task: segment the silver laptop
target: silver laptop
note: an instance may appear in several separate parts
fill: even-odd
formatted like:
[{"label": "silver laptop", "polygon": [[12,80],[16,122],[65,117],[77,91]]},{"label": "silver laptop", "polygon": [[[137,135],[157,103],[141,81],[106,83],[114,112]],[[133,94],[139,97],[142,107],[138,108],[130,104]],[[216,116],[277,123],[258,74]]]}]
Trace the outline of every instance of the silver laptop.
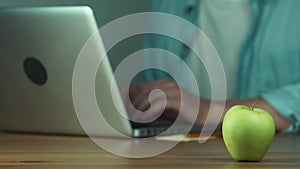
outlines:
[{"label": "silver laptop", "polygon": [[[75,63],[79,53],[85,43],[98,29],[92,10],[88,7],[75,7],[12,7],[0,9],[0,21],[1,25],[0,32],[0,75],[1,79],[0,88],[0,130],[11,131],[83,135],[85,133],[79,122],[75,112],[72,97],[72,77]],[[105,92],[97,92],[98,100],[99,105],[105,105],[110,108],[104,112],[110,125],[119,132],[128,136],[139,137],[144,137],[156,135],[166,130],[172,124],[169,122],[160,122],[156,121],[150,124],[139,124],[130,122],[127,118],[116,112],[111,97],[106,91],[111,88],[109,82],[96,80],[96,84]],[[91,118],[91,124],[95,124],[95,127],[91,129],[90,133],[102,136],[114,136],[118,135],[105,126],[103,119],[95,119]],[[109,79],[113,76],[109,61],[106,59],[101,68],[106,68],[104,76]],[[117,97],[120,97],[117,90]],[[103,47],[102,42],[99,46]],[[122,102],[119,103],[122,108]]]}]

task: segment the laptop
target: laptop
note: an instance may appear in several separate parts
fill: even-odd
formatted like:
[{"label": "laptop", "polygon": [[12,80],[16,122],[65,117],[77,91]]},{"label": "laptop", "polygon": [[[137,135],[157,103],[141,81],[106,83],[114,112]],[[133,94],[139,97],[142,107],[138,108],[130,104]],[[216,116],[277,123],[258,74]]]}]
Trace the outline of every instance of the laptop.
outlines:
[{"label": "laptop", "polygon": [[[1,24],[0,35],[0,75],[1,79],[0,90],[0,130],[8,131],[61,134],[82,135],[86,135],[86,130],[81,126],[75,111],[72,96],[72,79],[74,67],[77,58],[82,48],[86,42],[98,29],[92,9],[86,6],[77,6],[71,7],[62,6],[58,7],[16,7],[0,8],[0,20]],[[99,107],[110,107],[103,111],[105,119],[91,118],[88,119],[92,125],[89,129],[89,134],[100,136],[119,136],[119,133],[127,136],[138,137],[147,137],[159,134],[167,130],[172,123],[166,122],[155,121],[149,124],[143,124],[131,122],[126,115],[125,109],[121,101],[118,102],[124,114],[119,113],[113,105],[111,94],[107,92],[110,88],[110,83],[102,80],[111,78],[113,75],[108,58],[101,65],[99,69],[105,69],[103,74],[96,78],[96,85],[100,88],[95,90]],[[118,132],[112,132],[111,128],[103,124],[107,122]],[[121,98],[118,89],[115,89],[116,98]],[[100,41],[99,47],[104,49],[102,41]],[[173,132],[180,132],[183,128]],[[201,127],[196,130],[200,131]]]}]

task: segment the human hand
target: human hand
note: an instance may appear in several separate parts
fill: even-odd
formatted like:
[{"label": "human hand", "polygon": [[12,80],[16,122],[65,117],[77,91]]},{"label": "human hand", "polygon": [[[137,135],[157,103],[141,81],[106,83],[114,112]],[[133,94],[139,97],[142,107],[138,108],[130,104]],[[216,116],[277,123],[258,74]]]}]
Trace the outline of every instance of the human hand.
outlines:
[{"label": "human hand", "polygon": [[160,80],[154,81],[137,85],[130,87],[129,95],[131,102],[135,109],[139,110],[140,112],[129,110],[129,112],[135,112],[129,115],[132,121],[145,122],[149,122],[154,120],[160,116],[164,112],[163,116],[170,120],[175,120],[177,117],[181,109],[182,113],[182,117],[180,118],[187,122],[194,122],[197,116],[199,109],[200,98],[197,96],[187,91],[182,89],[174,82],[165,78]]}]

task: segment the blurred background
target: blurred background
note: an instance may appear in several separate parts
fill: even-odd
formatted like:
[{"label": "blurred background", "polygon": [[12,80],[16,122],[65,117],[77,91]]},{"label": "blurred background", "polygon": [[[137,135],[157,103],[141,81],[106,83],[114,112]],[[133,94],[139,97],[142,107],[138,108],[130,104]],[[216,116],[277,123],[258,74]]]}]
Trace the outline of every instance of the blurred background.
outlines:
[{"label": "blurred background", "polygon": [[[11,6],[71,6],[86,5],[90,6],[93,10],[99,27],[100,27],[120,17],[130,14],[140,12],[145,12],[150,10],[150,6],[151,0],[0,0],[0,7]],[[120,61],[131,53],[142,48],[142,36],[135,36],[122,41],[116,45],[110,50],[108,54],[111,59],[111,64],[114,69],[120,62]]]}]

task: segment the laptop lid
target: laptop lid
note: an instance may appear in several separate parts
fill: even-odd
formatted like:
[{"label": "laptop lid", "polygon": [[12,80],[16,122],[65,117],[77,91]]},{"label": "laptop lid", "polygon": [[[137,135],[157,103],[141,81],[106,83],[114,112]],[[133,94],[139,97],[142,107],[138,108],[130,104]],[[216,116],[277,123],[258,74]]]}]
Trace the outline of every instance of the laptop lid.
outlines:
[{"label": "laptop lid", "polygon": [[[0,8],[0,20],[1,24],[0,35],[0,65],[1,69],[0,74],[1,79],[0,90],[0,130],[48,133],[75,134],[86,134],[80,125],[75,112],[72,97],[72,77],[75,63],[80,51],[85,43],[98,29],[92,10],[88,7],[77,6],[79,7],[32,7]],[[107,89],[110,89],[110,84],[101,78],[97,78],[97,85],[99,85],[99,92],[95,95],[103,94],[98,101],[99,105],[107,105],[108,108],[101,112],[107,113],[106,119],[116,130],[126,135],[132,135],[132,129],[128,120],[120,115],[116,115],[115,109],[112,105],[111,96],[107,96]],[[104,119],[90,118],[90,123],[96,126],[90,130],[90,134],[109,136],[114,136],[119,134],[112,133],[110,128],[102,125]],[[106,69],[104,74],[100,75],[107,79],[112,78],[112,73],[108,59],[105,59],[100,69]],[[104,50],[102,42],[98,45]]]}]

